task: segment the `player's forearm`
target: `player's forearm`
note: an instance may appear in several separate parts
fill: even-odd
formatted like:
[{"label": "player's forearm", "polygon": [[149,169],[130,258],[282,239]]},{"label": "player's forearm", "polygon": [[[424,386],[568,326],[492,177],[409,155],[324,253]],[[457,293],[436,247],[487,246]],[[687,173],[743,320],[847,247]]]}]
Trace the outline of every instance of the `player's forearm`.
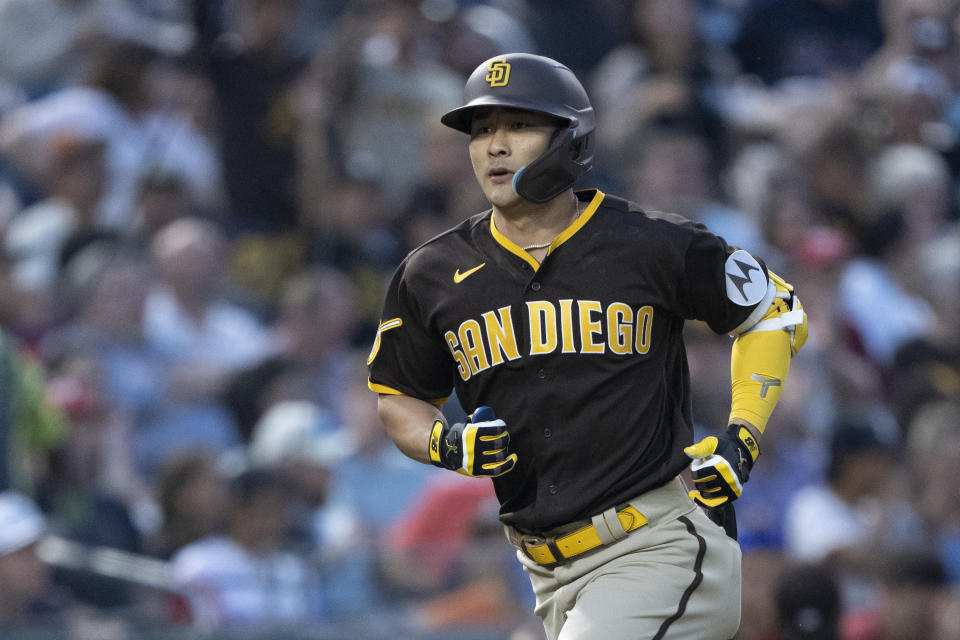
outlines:
[{"label": "player's forearm", "polygon": [[440,410],[431,403],[408,396],[381,394],[378,401],[378,410],[380,418],[386,428],[388,434],[400,451],[409,457],[419,462],[430,464],[429,441],[432,428],[437,419],[443,419]]},{"label": "player's forearm", "polygon": [[790,369],[790,336],[784,331],[752,333],[740,336],[735,340],[731,355],[732,400],[729,422],[750,424],[757,432],[762,433],[780,397]]},{"label": "player's forearm", "polygon": [[772,272],[769,273],[772,296],[770,304],[762,318],[750,326],[740,327],[733,345],[731,357],[732,398],[729,423],[749,424],[755,437],[762,433],[779,399],[789,372],[791,359],[805,343],[807,334],[807,319],[801,303],[794,293],[794,287]]}]

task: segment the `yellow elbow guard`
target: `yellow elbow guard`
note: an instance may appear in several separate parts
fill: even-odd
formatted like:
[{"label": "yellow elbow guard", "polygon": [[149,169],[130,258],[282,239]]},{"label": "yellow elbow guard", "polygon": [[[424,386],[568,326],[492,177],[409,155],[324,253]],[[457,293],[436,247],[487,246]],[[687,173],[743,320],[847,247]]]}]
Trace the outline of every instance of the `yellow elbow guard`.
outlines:
[{"label": "yellow elbow guard", "polygon": [[796,354],[803,345],[807,336],[807,319],[799,300],[793,293],[793,287],[770,271],[771,290],[770,301],[765,314],[754,324],[739,328],[733,347],[731,358],[732,397],[730,421],[738,419],[747,421],[763,431],[778,401],[789,371],[791,357]]}]

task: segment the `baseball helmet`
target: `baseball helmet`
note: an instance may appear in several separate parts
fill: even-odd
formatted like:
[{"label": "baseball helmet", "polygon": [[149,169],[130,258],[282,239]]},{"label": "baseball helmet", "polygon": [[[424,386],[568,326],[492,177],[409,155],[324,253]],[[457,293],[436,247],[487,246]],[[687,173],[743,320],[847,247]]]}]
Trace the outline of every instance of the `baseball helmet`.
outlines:
[{"label": "baseball helmet", "polygon": [[525,53],[512,53],[494,57],[480,64],[468,78],[464,91],[464,105],[448,112],[440,118],[443,124],[469,134],[474,111],[479,108],[500,106],[536,111],[553,116],[565,123],[556,133],[546,151],[533,162],[519,170],[514,177],[514,189],[525,199],[538,203],[547,202],[571,186],[592,167],[593,155],[592,134],[596,125],[594,111],[584,87],[569,68],[551,58]]}]

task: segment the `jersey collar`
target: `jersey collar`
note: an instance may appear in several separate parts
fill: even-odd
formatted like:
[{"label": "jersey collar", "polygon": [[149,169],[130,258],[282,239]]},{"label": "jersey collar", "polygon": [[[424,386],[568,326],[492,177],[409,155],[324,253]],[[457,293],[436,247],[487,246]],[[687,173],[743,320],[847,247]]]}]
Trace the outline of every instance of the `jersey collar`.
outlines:
[{"label": "jersey collar", "polygon": [[[602,191],[596,189],[593,198],[581,214],[551,242],[547,251],[547,256],[579,231],[590,219],[599,207],[605,196]],[[493,215],[490,215],[490,222],[491,234],[498,243],[510,252],[523,259],[536,271],[541,264],[527,252],[500,232],[496,227]]]}]

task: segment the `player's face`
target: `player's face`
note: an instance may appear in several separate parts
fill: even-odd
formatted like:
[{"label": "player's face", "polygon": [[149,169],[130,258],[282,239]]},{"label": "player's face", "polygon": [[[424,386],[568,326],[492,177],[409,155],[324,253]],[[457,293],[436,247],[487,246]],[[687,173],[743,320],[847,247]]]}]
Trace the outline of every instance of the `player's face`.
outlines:
[{"label": "player's face", "polygon": [[488,110],[478,110],[473,119],[469,149],[475,175],[487,199],[498,209],[509,208],[526,201],[514,191],[513,182],[515,173],[535,160],[547,149],[551,138],[558,126],[558,121],[551,116],[533,111],[496,107]]}]

